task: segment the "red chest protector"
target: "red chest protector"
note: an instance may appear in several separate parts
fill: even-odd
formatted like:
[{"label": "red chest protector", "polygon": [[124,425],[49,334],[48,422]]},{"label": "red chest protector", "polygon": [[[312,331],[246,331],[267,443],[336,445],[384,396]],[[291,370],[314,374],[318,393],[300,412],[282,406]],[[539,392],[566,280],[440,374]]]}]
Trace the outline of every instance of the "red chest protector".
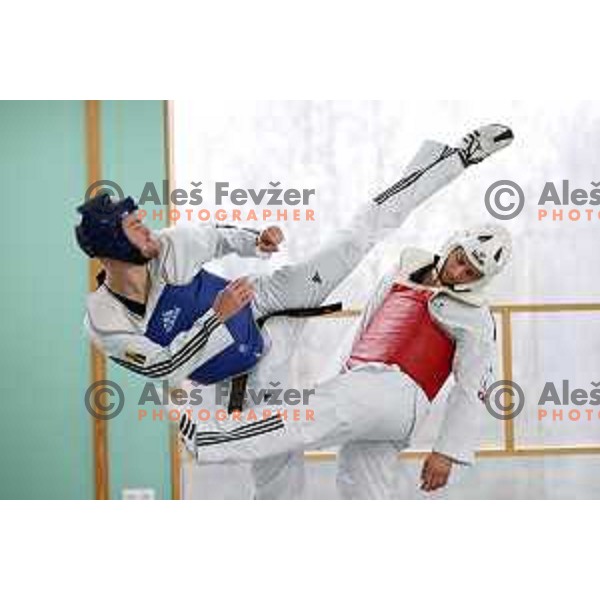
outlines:
[{"label": "red chest protector", "polygon": [[427,290],[419,290],[395,283],[381,306],[360,338],[353,347],[348,364],[352,366],[358,363],[373,362],[396,365],[422,388],[429,400],[433,400],[451,373],[455,347],[454,342],[446,333],[430,316],[428,302],[434,292]]}]

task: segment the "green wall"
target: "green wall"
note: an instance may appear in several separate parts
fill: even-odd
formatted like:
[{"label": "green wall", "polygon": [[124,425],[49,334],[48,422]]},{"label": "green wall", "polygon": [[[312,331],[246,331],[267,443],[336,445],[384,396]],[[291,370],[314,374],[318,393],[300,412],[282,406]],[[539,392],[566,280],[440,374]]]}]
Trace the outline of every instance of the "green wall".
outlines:
[{"label": "green wall", "polygon": [[[85,114],[83,102],[0,102],[0,180],[2,184],[3,231],[1,237],[2,309],[0,313],[0,399],[3,405],[0,427],[0,498],[46,499],[94,497],[91,419],[82,402],[89,382],[89,345],[82,327],[87,280],[88,263],[74,243],[72,228],[76,220],[74,211],[86,190]],[[139,195],[144,181],[155,180],[158,186],[164,177],[163,102],[101,102],[103,178],[115,178],[128,194]],[[129,405],[109,426],[111,496],[119,498],[123,487],[153,487],[159,497],[169,497],[168,434],[165,425],[133,422],[136,407]],[[140,384],[109,366],[108,375],[124,386],[127,399],[135,399]]]},{"label": "green wall", "polygon": [[[123,488],[154,488],[157,498],[170,498],[170,477],[168,428],[164,423],[138,419],[138,401],[145,381],[110,362],[107,370],[108,378],[116,382],[123,388],[126,400],[124,409],[117,418],[109,422],[110,474],[110,489],[113,498],[120,498]],[[103,156],[102,177],[117,182],[126,195],[141,196],[145,182],[153,181],[158,192],[162,192],[162,180],[166,178],[165,167],[163,129],[163,103],[156,101],[128,101],[124,102],[103,102],[101,115]],[[146,223],[155,229],[166,225],[166,210],[163,221],[147,219]]]}]

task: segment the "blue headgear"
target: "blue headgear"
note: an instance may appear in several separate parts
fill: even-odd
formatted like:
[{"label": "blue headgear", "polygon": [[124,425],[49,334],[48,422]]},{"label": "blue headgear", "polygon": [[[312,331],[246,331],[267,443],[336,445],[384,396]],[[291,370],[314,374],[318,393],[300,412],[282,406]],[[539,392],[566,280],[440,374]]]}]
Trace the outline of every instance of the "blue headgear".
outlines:
[{"label": "blue headgear", "polygon": [[86,202],[77,209],[82,216],[81,223],[75,227],[76,238],[81,249],[90,257],[109,258],[142,265],[149,261],[127,238],[122,226],[122,221],[124,217],[136,211],[138,207],[133,198],[129,197],[122,200],[115,201],[107,194],[101,194]]}]

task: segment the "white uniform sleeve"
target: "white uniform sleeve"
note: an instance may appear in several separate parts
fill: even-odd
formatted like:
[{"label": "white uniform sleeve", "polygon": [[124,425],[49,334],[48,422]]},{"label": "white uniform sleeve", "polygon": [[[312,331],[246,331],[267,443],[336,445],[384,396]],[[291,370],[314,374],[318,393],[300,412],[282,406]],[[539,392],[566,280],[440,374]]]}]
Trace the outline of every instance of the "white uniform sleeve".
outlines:
[{"label": "white uniform sleeve", "polygon": [[494,382],[496,359],[495,326],[491,315],[486,308],[477,309],[473,309],[480,322],[474,326],[462,328],[455,334],[456,348],[453,369],[455,383],[448,397],[446,411],[433,450],[449,457],[457,462],[469,465],[475,461],[475,452],[481,441],[483,419],[489,416],[484,404],[486,388]]},{"label": "white uniform sleeve", "polygon": [[249,229],[240,229],[230,226],[217,226],[205,224],[191,226],[178,226],[165,229],[159,234],[162,247],[160,261],[165,280],[174,283],[183,283],[195,276],[203,264],[231,253],[235,253],[243,257],[258,257],[257,240],[260,232]]},{"label": "white uniform sleeve", "polygon": [[215,229],[217,233],[217,256],[222,256],[234,252],[240,256],[245,257],[255,257],[258,255],[257,250],[257,242],[260,235],[260,231],[249,228],[238,228],[234,226],[226,225],[216,225]]},{"label": "white uniform sleeve", "polygon": [[118,364],[138,374],[149,378],[168,380],[171,386],[177,387],[197,368],[218,354],[233,343],[233,338],[225,326],[219,320],[213,310],[209,308],[194,324],[189,330],[180,332],[168,346],[162,347],[141,334],[129,333],[124,331],[101,333],[93,327],[88,319],[86,323],[94,343]]}]

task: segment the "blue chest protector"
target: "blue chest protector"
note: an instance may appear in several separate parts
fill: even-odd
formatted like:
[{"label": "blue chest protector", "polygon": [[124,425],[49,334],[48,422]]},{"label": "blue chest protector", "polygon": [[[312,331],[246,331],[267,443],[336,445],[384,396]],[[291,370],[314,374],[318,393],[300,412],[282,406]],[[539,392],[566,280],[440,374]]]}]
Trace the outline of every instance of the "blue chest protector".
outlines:
[{"label": "blue chest protector", "polygon": [[[163,347],[169,345],[179,333],[190,329],[196,320],[212,307],[216,295],[230,282],[201,269],[190,283],[183,285],[166,285],[162,292],[148,324],[145,334],[149,339]],[[228,320],[225,325],[234,341],[231,345],[189,374],[189,379],[205,385],[216,383],[252,369],[258,361],[264,349],[264,341],[256,324],[251,307],[247,306]]]}]

